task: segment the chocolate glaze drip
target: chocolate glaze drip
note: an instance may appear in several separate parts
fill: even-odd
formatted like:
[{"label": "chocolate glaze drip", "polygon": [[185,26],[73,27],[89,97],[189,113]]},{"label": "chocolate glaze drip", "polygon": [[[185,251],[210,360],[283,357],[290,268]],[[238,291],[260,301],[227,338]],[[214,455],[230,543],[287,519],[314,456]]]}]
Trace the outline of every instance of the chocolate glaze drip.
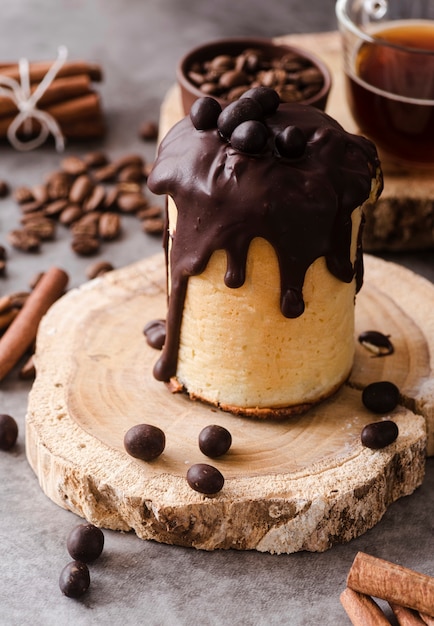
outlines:
[{"label": "chocolate glaze drip", "polygon": [[[357,289],[361,287],[363,271],[361,247],[354,268],[350,258],[351,230],[351,213],[369,197],[379,163],[374,145],[364,138],[346,133],[340,125],[326,114],[312,107],[284,104],[264,121],[269,134],[267,146],[258,156],[235,151],[216,129],[196,130],[188,116],[173,128],[162,142],[156,162],[147,182],[152,193],[172,195],[178,210],[178,219],[170,254],[171,288],[168,303],[166,339],[162,355],[154,369],[154,377],[166,381],[176,374],[179,342],[184,302],[189,276],[197,275],[204,271],[213,252],[222,248],[227,253],[227,268],[223,280],[228,287],[236,289],[244,283],[248,250],[252,239],[262,237],[272,245],[276,253],[280,271],[282,314],[289,318],[297,317],[304,312],[303,285],[306,271],[317,258],[324,256],[330,273],[348,284],[356,276]],[[275,137],[288,126],[295,126],[302,131],[307,141],[304,153],[296,159],[282,157],[276,152]]]}]

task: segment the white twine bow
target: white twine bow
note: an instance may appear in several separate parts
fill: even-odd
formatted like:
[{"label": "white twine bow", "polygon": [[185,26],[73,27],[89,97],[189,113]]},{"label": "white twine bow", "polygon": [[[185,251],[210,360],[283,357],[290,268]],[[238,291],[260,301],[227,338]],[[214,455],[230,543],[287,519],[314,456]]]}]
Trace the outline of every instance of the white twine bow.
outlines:
[{"label": "white twine bow", "polygon": [[[32,94],[30,86],[30,79],[29,64],[27,59],[20,59],[19,66],[20,83],[12,78],[0,74],[0,94],[10,98],[16,105],[18,113],[7,129],[7,138],[14,148],[21,151],[29,151],[43,144],[51,133],[55,140],[56,151],[62,152],[65,146],[64,138],[59,125],[53,116],[37,107],[37,103],[54,79],[67,58],[68,52],[66,46],[59,46],[58,51],[58,56]],[[33,118],[40,123],[40,132],[35,138],[22,142],[17,135],[19,129],[22,125],[25,132]]]}]

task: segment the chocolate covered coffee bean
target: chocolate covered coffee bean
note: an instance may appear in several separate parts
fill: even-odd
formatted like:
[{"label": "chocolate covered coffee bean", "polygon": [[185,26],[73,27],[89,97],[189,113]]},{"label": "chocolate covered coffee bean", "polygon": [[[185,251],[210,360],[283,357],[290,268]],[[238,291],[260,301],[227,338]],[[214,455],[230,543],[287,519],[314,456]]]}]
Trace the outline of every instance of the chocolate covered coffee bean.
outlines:
[{"label": "chocolate covered coffee bean", "polygon": [[201,430],[199,437],[199,447],[202,453],[211,458],[215,458],[224,455],[229,450],[232,443],[232,437],[230,432],[224,427],[217,425],[209,425]]},{"label": "chocolate covered coffee bean", "polygon": [[399,390],[395,384],[389,381],[379,381],[367,385],[362,393],[362,401],[366,408],[375,413],[386,413],[392,411],[397,406],[399,399]]},{"label": "chocolate covered coffee bean", "polygon": [[187,482],[192,489],[200,493],[211,495],[218,493],[223,488],[224,482],[224,477],[218,469],[210,465],[202,463],[198,463],[190,467],[187,473]]},{"label": "chocolate covered coffee bean", "polygon": [[5,414],[0,414],[0,449],[6,451],[11,449],[15,444],[17,439],[18,433],[18,427],[17,423],[14,418],[9,415]]},{"label": "chocolate covered coffee bean", "polygon": [[163,453],[165,446],[165,433],[159,428],[149,424],[138,424],[129,429],[125,435],[124,440],[124,445],[127,452],[134,457],[146,461],[150,461],[155,459]]},{"label": "chocolate covered coffee bean", "polygon": [[59,587],[63,594],[71,598],[79,598],[86,592],[90,584],[90,576],[88,567],[85,563],[78,561],[73,561],[66,565],[61,572],[59,579]]},{"label": "chocolate covered coffee bean", "polygon": [[394,347],[389,336],[377,331],[372,330],[368,331],[365,331],[360,334],[358,338],[359,343],[376,356],[378,357],[390,355],[394,352]]},{"label": "chocolate covered coffee bean", "polygon": [[399,432],[397,424],[390,420],[384,420],[382,421],[374,422],[367,425],[362,429],[361,438],[362,445],[371,449],[381,449],[391,444],[397,439]]},{"label": "chocolate covered coffee bean", "polygon": [[72,529],[67,539],[67,549],[70,555],[74,560],[88,563],[97,559],[102,553],[104,545],[104,535],[101,529],[89,523],[79,525]]}]

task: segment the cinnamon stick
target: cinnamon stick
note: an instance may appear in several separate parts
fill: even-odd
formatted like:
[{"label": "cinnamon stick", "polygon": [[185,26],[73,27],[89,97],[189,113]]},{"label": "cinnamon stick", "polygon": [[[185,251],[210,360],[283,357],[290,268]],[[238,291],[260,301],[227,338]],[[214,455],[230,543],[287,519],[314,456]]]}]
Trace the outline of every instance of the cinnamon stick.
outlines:
[{"label": "cinnamon stick", "polygon": [[419,617],[419,615],[410,609],[401,606],[393,603],[389,603],[392,610],[398,622],[399,626],[426,626],[425,622]]},{"label": "cinnamon stick", "polygon": [[[71,126],[83,118],[101,117],[102,113],[99,95],[93,92],[91,93],[59,103],[47,106],[44,110],[55,118],[61,127],[63,124]],[[10,116],[0,117],[0,138],[6,137],[8,128],[15,116]],[[33,131],[36,133],[36,129]]]},{"label": "cinnamon stick", "polygon": [[383,599],[391,603],[397,604],[429,615],[433,612],[434,604],[434,578],[428,576],[364,553],[360,551],[355,557],[347,578],[347,586],[356,592]]},{"label": "cinnamon stick", "polygon": [[41,278],[27,299],[23,307],[0,339],[0,381],[6,376],[33,343],[36,337],[38,327],[41,320],[52,304],[63,294],[68,282],[68,275],[62,270],[56,267],[52,267]]},{"label": "cinnamon stick", "polygon": [[[70,76],[62,78],[56,78],[47,88],[38,101],[37,106],[39,109],[43,109],[52,104],[69,100],[87,94],[91,91],[91,82],[88,75],[82,75]],[[16,105],[11,99],[1,95],[0,100],[0,117],[13,114],[18,112]],[[37,89],[37,84],[31,85],[31,94]]]},{"label": "cinnamon stick", "polygon": [[374,600],[368,596],[357,592],[347,587],[340,595],[340,601],[353,625],[354,626],[390,626],[390,623]]},{"label": "cinnamon stick", "polygon": [[[100,82],[103,76],[101,66],[94,63],[90,63],[81,60],[65,62],[55,76],[59,77],[87,74],[92,81]],[[31,83],[39,83],[43,78],[52,65],[54,61],[43,61],[39,62],[29,62],[29,78]],[[20,82],[20,74],[18,64],[8,67],[3,67],[1,71],[2,75],[10,77]]]}]

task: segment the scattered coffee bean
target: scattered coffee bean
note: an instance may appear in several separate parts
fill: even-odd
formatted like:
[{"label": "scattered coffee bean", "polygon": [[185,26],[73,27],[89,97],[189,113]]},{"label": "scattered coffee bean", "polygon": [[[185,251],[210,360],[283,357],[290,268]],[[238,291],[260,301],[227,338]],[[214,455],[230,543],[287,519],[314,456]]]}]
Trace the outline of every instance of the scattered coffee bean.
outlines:
[{"label": "scattered coffee bean", "polygon": [[65,226],[69,226],[80,219],[83,215],[83,211],[79,204],[69,204],[61,211],[59,218],[59,222]]},{"label": "scattered coffee bean", "polygon": [[367,408],[375,413],[386,413],[392,411],[397,405],[399,401],[399,389],[394,383],[387,381],[380,381],[369,384],[365,387],[362,393],[362,402]]},{"label": "scattered coffee bean", "polygon": [[56,225],[54,221],[46,217],[41,217],[39,216],[29,220],[25,223],[24,228],[26,232],[35,236],[41,241],[45,241],[54,239],[56,230]]},{"label": "scattered coffee bean", "polygon": [[142,140],[147,141],[155,141],[158,136],[158,124],[153,121],[144,121],[141,125],[139,129],[139,135]]},{"label": "scattered coffee bean", "polygon": [[187,473],[187,482],[192,489],[200,493],[211,495],[220,491],[224,485],[224,477],[218,469],[208,464],[199,463],[191,466]]},{"label": "scattered coffee bean", "polygon": [[80,256],[91,256],[95,254],[99,251],[100,247],[100,243],[98,239],[90,235],[83,234],[81,235],[75,235],[71,243],[71,247],[74,252]]},{"label": "scattered coffee bean", "polygon": [[31,200],[31,201],[21,203],[20,208],[23,214],[27,214],[36,212],[42,209],[42,205],[39,201],[35,200]]},{"label": "scattered coffee bean", "polygon": [[142,221],[142,227],[144,232],[151,235],[160,235],[163,233],[165,226],[165,220],[163,219],[154,218],[148,219],[148,218]]},{"label": "scattered coffee bean", "polygon": [[22,251],[27,252],[35,252],[39,251],[40,247],[40,239],[33,234],[29,233],[24,230],[15,229],[8,233],[8,240],[10,244],[15,248]]},{"label": "scattered coffee bean", "polygon": [[361,441],[363,446],[373,449],[381,449],[391,444],[397,439],[399,432],[397,424],[390,420],[385,420],[383,421],[373,422],[364,427],[361,434]]},{"label": "scattered coffee bean", "polygon": [[148,424],[138,424],[129,429],[125,435],[124,440],[124,446],[129,455],[145,461],[152,461],[161,455],[164,450],[166,441],[164,432],[158,427]]},{"label": "scattered coffee bean", "polygon": [[62,212],[68,205],[68,200],[65,198],[61,198],[48,202],[44,207],[43,211],[46,216],[55,217],[59,216]]},{"label": "scattered coffee bean", "polygon": [[18,204],[21,204],[34,201],[33,193],[32,192],[28,187],[22,186],[17,188],[16,188],[13,195],[15,200]]},{"label": "scattered coffee bean", "polygon": [[210,425],[201,430],[199,437],[199,447],[202,453],[211,458],[216,458],[221,456],[228,452],[232,443],[232,437],[230,432],[224,427],[217,425]]},{"label": "scattered coffee bean", "polygon": [[90,575],[88,567],[85,563],[78,561],[73,561],[66,565],[61,572],[59,579],[59,587],[63,594],[71,598],[79,598],[87,591],[90,585]]},{"label": "scattered coffee bean", "polygon": [[99,151],[93,151],[95,152],[90,152],[84,155],[83,160],[87,167],[90,168],[100,167],[105,165],[108,163],[108,159],[107,155],[103,152]]},{"label": "scattered coffee bean", "polygon": [[11,449],[15,444],[17,439],[18,433],[18,427],[17,423],[14,418],[9,415],[5,414],[0,414],[0,449],[6,451]]},{"label": "scattered coffee bean", "polygon": [[104,186],[100,184],[98,184],[91,190],[90,194],[84,201],[82,207],[83,211],[87,212],[96,210],[100,209],[103,205],[105,201],[106,192]]},{"label": "scattered coffee bean", "polygon": [[71,557],[76,561],[87,563],[94,561],[101,555],[104,545],[104,535],[101,529],[90,523],[84,523],[73,528],[67,538],[67,549]]},{"label": "scattered coffee bean", "polygon": [[100,238],[107,241],[111,241],[119,237],[121,230],[121,223],[119,215],[111,212],[107,212],[102,214],[99,220],[98,225],[98,234]]},{"label": "scattered coffee bean", "polygon": [[73,179],[71,175],[66,172],[57,171],[52,173],[47,177],[46,182],[47,189],[49,198],[53,200],[64,199],[68,198],[70,189]]},{"label": "scattered coffee bean", "polygon": [[115,269],[111,263],[107,261],[102,260],[94,263],[89,266],[86,270],[86,275],[89,281]]},{"label": "scattered coffee bean", "polygon": [[146,338],[148,345],[155,349],[161,350],[164,345],[166,336],[166,325],[165,320],[161,319],[149,321],[144,327],[143,332]]},{"label": "scattered coffee bean", "polygon": [[69,194],[69,200],[70,202],[79,204],[83,203],[86,199],[91,193],[93,189],[94,184],[90,178],[87,174],[82,174],[75,180],[71,187]]},{"label": "scattered coffee bean", "polygon": [[117,171],[117,167],[113,163],[109,163],[95,170],[93,174],[94,179],[98,182],[108,182],[113,181],[116,177]]},{"label": "scattered coffee bean", "polygon": [[145,208],[141,209],[136,213],[136,217],[140,220],[144,220],[150,218],[160,218],[162,213],[161,207],[157,206],[148,206]]},{"label": "scattered coffee bean", "polygon": [[147,206],[148,202],[147,198],[140,192],[135,192],[131,193],[123,193],[119,196],[117,200],[117,204],[120,210],[125,213],[134,213],[141,209],[145,208]]},{"label": "scattered coffee bean", "polygon": [[10,189],[9,190],[9,185],[4,180],[0,180],[0,198],[4,198],[7,196],[8,196]]},{"label": "scattered coffee bean", "polygon": [[389,355],[394,352],[394,346],[390,340],[390,336],[377,331],[366,331],[359,334],[358,340],[366,349],[374,354],[374,356],[380,357]]},{"label": "scattered coffee bean", "polygon": [[61,167],[63,171],[74,176],[78,176],[85,173],[87,168],[84,160],[78,157],[73,155],[74,156],[69,156],[65,158],[61,161]]}]

